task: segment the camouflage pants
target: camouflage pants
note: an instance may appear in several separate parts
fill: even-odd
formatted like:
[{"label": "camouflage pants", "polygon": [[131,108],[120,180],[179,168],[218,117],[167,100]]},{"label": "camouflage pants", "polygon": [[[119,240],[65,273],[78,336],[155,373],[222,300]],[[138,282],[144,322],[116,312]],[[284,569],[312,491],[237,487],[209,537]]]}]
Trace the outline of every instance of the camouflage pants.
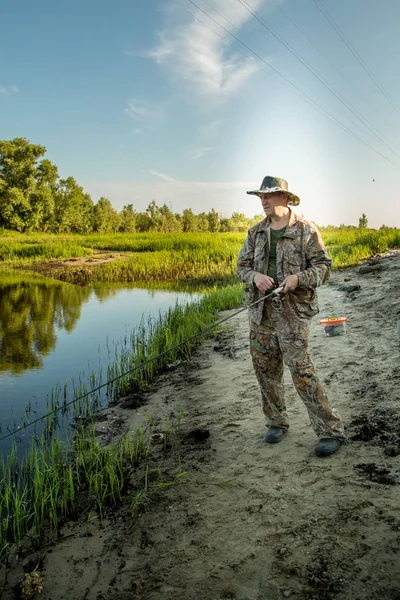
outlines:
[{"label": "camouflage pants", "polygon": [[339,416],[332,411],[322,386],[318,379],[308,353],[309,320],[301,319],[289,310],[276,310],[266,301],[263,320],[260,325],[250,320],[250,349],[256,376],[261,389],[262,407],[269,426],[276,426],[285,430],[289,428],[288,414],[286,409],[283,379],[284,363],[289,369],[296,389],[306,407],[314,430],[319,437],[328,437],[345,438],[343,425]]}]

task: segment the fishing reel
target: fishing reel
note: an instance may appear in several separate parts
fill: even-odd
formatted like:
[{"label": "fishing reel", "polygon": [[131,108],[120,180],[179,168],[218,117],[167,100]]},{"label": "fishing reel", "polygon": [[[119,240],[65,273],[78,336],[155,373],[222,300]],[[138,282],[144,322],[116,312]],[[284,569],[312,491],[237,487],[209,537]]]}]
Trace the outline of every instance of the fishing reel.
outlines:
[{"label": "fishing reel", "polygon": [[280,312],[283,308],[283,303],[285,298],[285,294],[282,292],[283,288],[279,287],[274,290],[274,296],[272,299],[271,304],[274,309]]}]

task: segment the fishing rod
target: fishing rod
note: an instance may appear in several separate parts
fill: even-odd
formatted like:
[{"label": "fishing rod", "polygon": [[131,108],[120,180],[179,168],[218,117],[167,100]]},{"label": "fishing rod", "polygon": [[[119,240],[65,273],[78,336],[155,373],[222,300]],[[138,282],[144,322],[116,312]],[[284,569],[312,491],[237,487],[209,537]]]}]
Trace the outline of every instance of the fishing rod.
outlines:
[{"label": "fishing rod", "polygon": [[54,409],[32,421],[19,427],[0,438],[0,443],[9,438],[55,414],[59,411],[64,410],[70,406],[122,378],[138,370],[143,369],[149,364],[168,354],[168,353],[181,347],[193,340],[209,332],[216,327],[233,318],[264,300],[274,295],[279,302],[282,296],[283,287],[277,287],[268,294],[263,296],[259,299],[241,308],[234,313],[223,318],[211,325],[170,348],[149,359],[127,371],[104,383],[76,398]]}]

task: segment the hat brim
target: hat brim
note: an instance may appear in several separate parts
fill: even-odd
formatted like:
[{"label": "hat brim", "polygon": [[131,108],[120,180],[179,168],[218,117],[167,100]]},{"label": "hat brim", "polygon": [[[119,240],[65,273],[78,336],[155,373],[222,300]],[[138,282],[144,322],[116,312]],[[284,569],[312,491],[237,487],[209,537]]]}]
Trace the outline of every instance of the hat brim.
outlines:
[{"label": "hat brim", "polygon": [[288,204],[295,206],[299,205],[300,201],[300,198],[296,195],[288,191],[283,189],[270,191],[271,190],[265,189],[263,190],[257,190],[247,191],[246,193],[250,195],[255,195],[259,196],[260,194],[271,193],[277,193],[284,192],[288,194],[289,196],[288,200]]}]

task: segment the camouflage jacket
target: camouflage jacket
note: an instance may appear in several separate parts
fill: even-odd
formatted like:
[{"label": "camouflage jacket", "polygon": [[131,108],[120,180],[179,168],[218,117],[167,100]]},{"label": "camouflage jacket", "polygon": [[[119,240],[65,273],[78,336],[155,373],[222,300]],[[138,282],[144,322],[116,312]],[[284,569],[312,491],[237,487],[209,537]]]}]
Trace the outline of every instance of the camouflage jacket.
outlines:
[{"label": "camouflage jacket", "polygon": [[[297,215],[291,210],[289,222],[283,237],[277,241],[277,255],[276,262],[278,282],[282,282],[287,275],[297,274],[299,278],[299,285],[295,290],[286,294],[288,302],[291,308],[290,313],[299,317],[309,319],[319,312],[317,299],[316,288],[324,283],[329,279],[332,262],[328,255],[320,234],[316,226],[303,218]],[[257,273],[267,274],[268,265],[270,230],[270,221],[268,217],[251,228],[240,252],[237,263],[237,273],[240,279],[247,284],[246,291],[246,303],[254,302],[263,296],[254,283],[254,278]],[[264,302],[260,302],[250,309],[250,316],[253,321],[261,324]]]}]

